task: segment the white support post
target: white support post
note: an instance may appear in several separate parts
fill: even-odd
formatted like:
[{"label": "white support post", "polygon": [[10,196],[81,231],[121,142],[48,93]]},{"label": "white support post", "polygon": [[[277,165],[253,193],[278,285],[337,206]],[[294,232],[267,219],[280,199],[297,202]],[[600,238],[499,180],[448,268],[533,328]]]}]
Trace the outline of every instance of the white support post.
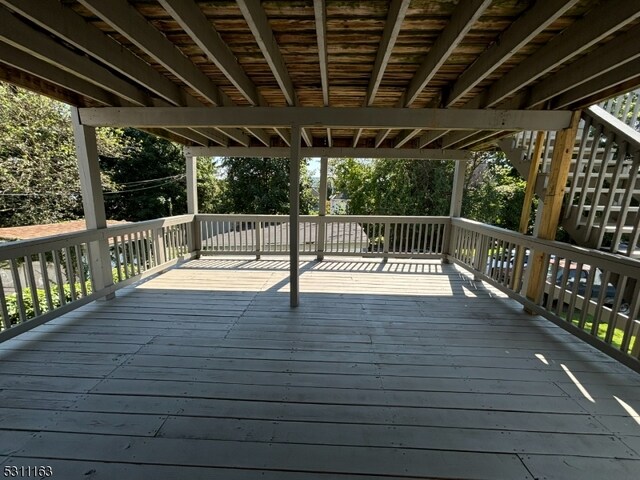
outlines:
[{"label": "white support post", "polygon": [[450,217],[460,217],[461,215],[462,202],[464,190],[464,185],[467,162],[466,160],[460,160],[456,162],[453,182],[450,209]]},{"label": "white support post", "polygon": [[299,212],[300,207],[299,202],[299,186],[300,172],[301,150],[301,128],[297,125],[293,125],[291,129],[290,173],[290,261],[290,307],[297,307],[299,304]]},{"label": "white support post", "polygon": [[[77,108],[72,108],[72,120],[79,172],[84,213],[87,230],[107,229],[107,225],[100,173],[96,140],[95,129],[82,124]],[[106,239],[89,243],[90,270],[96,292],[113,284],[109,245]],[[105,297],[110,300],[115,297],[114,292]]]},{"label": "white support post", "polygon": [[201,248],[201,241],[200,226],[195,217],[198,213],[197,176],[197,157],[193,156],[185,156],[186,164],[187,212],[194,215],[194,219],[191,226],[190,233],[191,238],[189,242],[190,250],[199,255]]},{"label": "white support post", "polygon": [[[450,208],[450,217],[460,217],[461,215],[462,202],[464,190],[464,183],[467,164],[466,160],[456,161],[451,195]],[[443,243],[446,249],[443,256],[443,263],[450,263],[448,256],[453,250],[451,243],[455,237],[451,233],[452,228],[450,225],[449,228],[445,230],[446,237]]]},{"label": "white support post", "polygon": [[321,157],[319,195],[319,215],[321,218],[318,225],[317,242],[317,260],[321,262],[324,258],[324,250],[326,226],[324,219],[326,215],[327,191],[328,161],[328,157]]}]

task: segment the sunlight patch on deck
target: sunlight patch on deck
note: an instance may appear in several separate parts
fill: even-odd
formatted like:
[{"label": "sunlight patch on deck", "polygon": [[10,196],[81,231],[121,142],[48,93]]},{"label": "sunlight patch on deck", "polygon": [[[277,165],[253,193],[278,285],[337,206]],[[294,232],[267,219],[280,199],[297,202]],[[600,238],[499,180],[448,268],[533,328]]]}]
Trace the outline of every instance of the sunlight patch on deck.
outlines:
[{"label": "sunlight patch on deck", "polygon": [[614,399],[618,402],[634,421],[640,425],[640,414],[632,407],[627,403],[622,400],[616,396],[614,396]]},{"label": "sunlight patch on deck", "polygon": [[562,368],[576,386],[585,398],[594,404],[596,402],[586,389],[575,376],[568,368],[565,364],[561,364]]}]

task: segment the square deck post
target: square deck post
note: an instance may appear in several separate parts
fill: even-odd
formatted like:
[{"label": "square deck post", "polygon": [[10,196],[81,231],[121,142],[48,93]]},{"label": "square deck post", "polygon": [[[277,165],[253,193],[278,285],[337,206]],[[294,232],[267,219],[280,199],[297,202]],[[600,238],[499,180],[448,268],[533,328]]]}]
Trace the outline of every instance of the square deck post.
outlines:
[{"label": "square deck post", "polygon": [[[450,205],[450,217],[460,217],[464,190],[464,183],[467,164],[467,160],[456,161],[452,189]],[[443,263],[450,263],[448,256],[453,250],[453,245],[451,244],[454,240],[454,236],[452,234],[452,225],[450,224],[445,227],[445,238],[443,238],[443,246],[445,250],[443,253]]]},{"label": "square deck post", "polygon": [[[72,120],[79,172],[85,221],[87,230],[98,230],[107,228],[106,214],[102,189],[95,131],[95,127],[90,127],[82,124],[77,107],[72,109]],[[111,261],[108,240],[105,238],[89,243],[90,271],[92,275],[95,291],[99,291],[113,284]],[[112,293],[105,297],[111,300],[116,294]]]},{"label": "square deck post", "polygon": [[321,262],[324,258],[325,235],[326,229],[326,225],[324,218],[326,215],[327,189],[328,163],[328,157],[322,157],[321,160],[320,176],[319,195],[319,214],[320,218],[318,223],[317,240],[317,260]]},{"label": "square deck post", "polygon": [[[554,145],[549,177],[542,210],[537,231],[537,238],[548,240],[554,240],[559,222],[562,204],[573,153],[581,111],[575,111],[572,116],[569,128],[557,131]],[[526,291],[527,298],[535,303],[539,302],[543,292],[546,279],[545,262],[545,254],[541,252],[531,252]]]},{"label": "square deck post", "polygon": [[290,307],[297,307],[299,304],[299,212],[300,208],[299,201],[299,184],[300,172],[301,150],[301,127],[295,124],[291,129],[290,170],[290,220],[289,218],[290,230]]},{"label": "square deck post", "polygon": [[188,233],[190,234],[189,245],[190,251],[195,252],[199,256],[201,248],[201,240],[200,225],[196,218],[198,211],[197,177],[197,157],[193,156],[185,156],[186,166],[187,214],[195,215]]}]

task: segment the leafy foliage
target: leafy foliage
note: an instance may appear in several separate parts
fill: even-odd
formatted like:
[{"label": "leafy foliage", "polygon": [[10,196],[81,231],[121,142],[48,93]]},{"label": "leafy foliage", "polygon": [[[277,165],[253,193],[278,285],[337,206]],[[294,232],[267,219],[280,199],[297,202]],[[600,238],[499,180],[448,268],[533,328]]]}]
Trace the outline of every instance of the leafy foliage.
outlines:
[{"label": "leafy foliage", "polygon": [[[3,180],[0,186],[0,226],[9,226],[48,223],[77,218],[82,215],[82,207],[79,178],[72,132],[69,107],[56,101],[0,83],[0,176]],[[120,155],[128,146],[119,129],[98,129],[98,152],[108,155]],[[113,185],[108,176],[102,176],[103,183],[107,188]]]},{"label": "leafy foliage", "polygon": [[[223,159],[221,164],[225,175],[220,213],[273,214],[285,214],[289,212],[289,158],[252,158],[230,157]],[[305,161],[301,164],[300,197],[300,214],[308,214],[314,202],[311,187],[311,182]]]},{"label": "leafy foliage", "polygon": [[462,212],[464,217],[516,231],[519,229],[520,216],[523,203],[526,184],[525,180],[521,178],[515,168],[511,166],[502,152],[477,153],[474,162],[470,162],[465,184],[465,193],[463,197],[463,207]]},{"label": "leafy foliage", "polygon": [[345,159],[337,162],[333,167],[333,173],[336,190],[346,193],[349,198],[347,213],[365,215],[448,215],[453,169],[451,162],[439,161],[424,161],[383,159],[365,161],[353,159]]},{"label": "leafy foliage", "polygon": [[[0,226],[12,226],[51,223],[83,217],[81,192],[69,106],[31,92],[0,83],[0,175],[4,181],[0,185]],[[136,221],[183,213],[186,209],[185,162],[179,147],[167,141],[134,129],[101,128],[96,130],[102,173],[102,182],[105,193],[105,207],[109,218]],[[215,166],[210,160],[202,159],[198,164],[198,189],[201,212],[215,212],[221,192]]]}]

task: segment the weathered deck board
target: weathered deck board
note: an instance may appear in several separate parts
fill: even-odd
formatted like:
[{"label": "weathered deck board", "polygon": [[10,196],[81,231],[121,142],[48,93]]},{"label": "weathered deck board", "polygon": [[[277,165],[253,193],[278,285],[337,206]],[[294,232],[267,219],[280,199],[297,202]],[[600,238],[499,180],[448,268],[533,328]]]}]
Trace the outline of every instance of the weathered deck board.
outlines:
[{"label": "weathered deck board", "polygon": [[[413,261],[365,262],[345,261],[301,262],[302,306],[289,310],[286,261],[196,260],[123,292],[115,300],[88,305],[0,345],[0,453],[6,465],[51,464],[59,478],[303,478],[307,479],[400,478],[601,478],[603,472],[624,480],[640,472],[640,426],[613,396],[640,412],[640,376],[540,317],[527,316],[518,305],[489,288],[471,283],[452,266]],[[595,401],[586,398],[561,367],[568,367]]]}]

